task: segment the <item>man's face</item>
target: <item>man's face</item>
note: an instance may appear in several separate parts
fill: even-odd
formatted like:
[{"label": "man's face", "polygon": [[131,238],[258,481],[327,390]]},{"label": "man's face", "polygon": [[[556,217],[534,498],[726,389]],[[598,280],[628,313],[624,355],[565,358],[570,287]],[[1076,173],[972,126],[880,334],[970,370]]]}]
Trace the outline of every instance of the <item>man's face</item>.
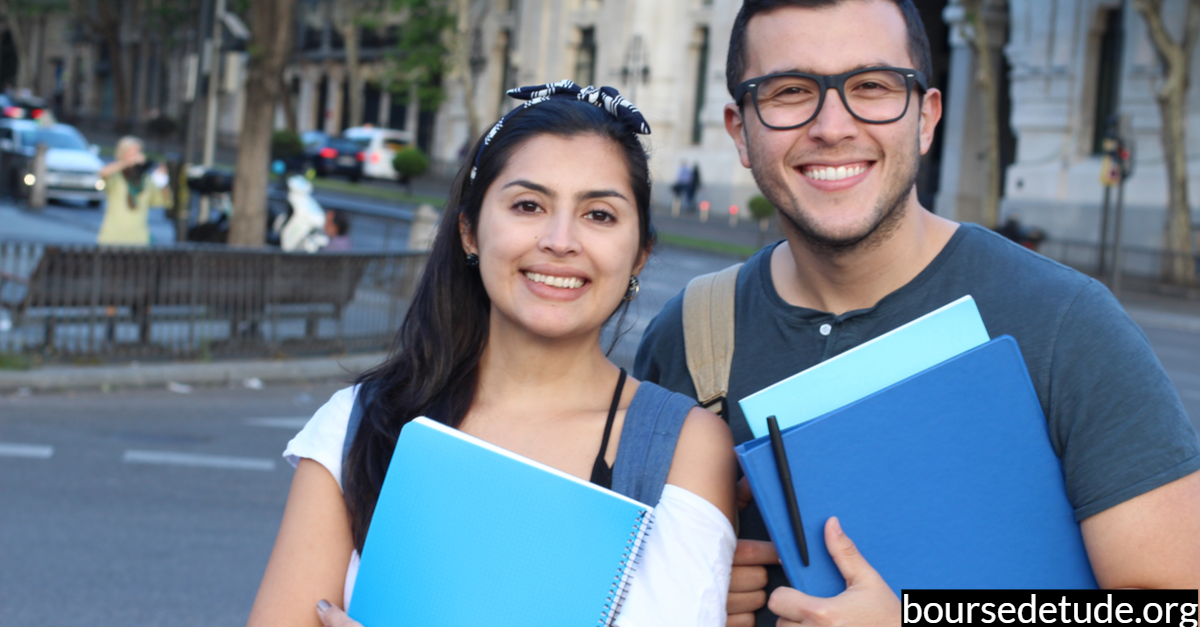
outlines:
[{"label": "man's face", "polygon": [[[920,155],[928,151],[941,108],[939,91],[930,88],[922,103],[915,85],[904,118],[888,124],[868,124],[853,118],[834,89],[827,92],[818,117],[800,128],[779,131],[765,127],[758,118],[749,93],[739,110],[735,104],[726,107],[726,127],[737,144],[742,164],[750,168],[761,190],[798,234],[813,244],[834,251],[847,251],[882,240],[896,225],[912,198]],[[795,71],[824,75],[838,74],[863,67],[880,66],[915,68],[907,50],[907,32],[903,16],[893,2],[881,0],[848,0],[832,7],[819,9],[784,8],[752,17],[747,30],[747,71],[739,80],[780,72]]]}]

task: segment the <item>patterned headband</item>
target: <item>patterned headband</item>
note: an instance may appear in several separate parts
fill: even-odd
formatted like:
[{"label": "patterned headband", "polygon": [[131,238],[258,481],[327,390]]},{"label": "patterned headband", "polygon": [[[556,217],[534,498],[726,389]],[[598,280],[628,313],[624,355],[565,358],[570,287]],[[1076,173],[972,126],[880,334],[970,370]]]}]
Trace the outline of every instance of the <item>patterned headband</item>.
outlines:
[{"label": "patterned headband", "polygon": [[526,102],[522,105],[513,109],[499,120],[484,139],[483,144],[476,155],[469,179],[474,182],[482,154],[507,121],[523,110],[552,98],[561,98],[582,101],[603,109],[637,134],[650,135],[650,129],[645,119],[636,107],[620,95],[616,89],[607,86],[598,88],[593,86],[581,88],[569,79],[554,83],[536,86],[528,86],[509,90],[506,95]]}]

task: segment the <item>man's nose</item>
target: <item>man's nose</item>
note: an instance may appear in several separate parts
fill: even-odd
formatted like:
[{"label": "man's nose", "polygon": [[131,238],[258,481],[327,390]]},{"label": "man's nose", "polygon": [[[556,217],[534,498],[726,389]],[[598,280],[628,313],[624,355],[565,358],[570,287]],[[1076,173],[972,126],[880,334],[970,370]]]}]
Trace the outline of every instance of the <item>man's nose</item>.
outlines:
[{"label": "man's nose", "polygon": [[858,133],[858,121],[850,112],[841,98],[837,89],[831,88],[826,91],[825,100],[817,116],[808,126],[808,132],[810,136],[825,143],[833,144],[843,140],[855,137]]}]

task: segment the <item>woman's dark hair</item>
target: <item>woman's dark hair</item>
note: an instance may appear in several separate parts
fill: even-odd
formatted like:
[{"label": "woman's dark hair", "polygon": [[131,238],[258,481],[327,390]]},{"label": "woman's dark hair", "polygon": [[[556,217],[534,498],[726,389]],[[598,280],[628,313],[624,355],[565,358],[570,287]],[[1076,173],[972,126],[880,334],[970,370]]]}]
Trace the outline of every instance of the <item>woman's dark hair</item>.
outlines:
[{"label": "woman's dark hair", "polygon": [[[731,38],[727,56],[726,75],[728,92],[733,96],[738,83],[751,77],[745,77],[747,62],[747,31],[750,20],[756,15],[787,7],[818,9],[835,6],[851,0],[745,0],[735,19],[731,32]],[[933,80],[930,45],[919,10],[915,6],[913,0],[892,0],[904,17],[907,31],[907,45],[908,53],[917,70]]]},{"label": "woman's dark hair", "polygon": [[[554,98],[530,107],[508,120],[484,149],[482,137],[467,156],[453,184],[429,258],[410,307],[392,343],[390,356],[384,363],[356,378],[363,415],[343,467],[343,492],[350,515],[354,545],[361,552],[377,499],[402,426],[422,414],[451,426],[459,425],[472,403],[478,378],[478,365],[488,338],[490,302],[477,269],[468,265],[459,230],[460,219],[473,233],[477,226],[484,196],[517,148],[539,135],[566,136],[599,135],[622,147],[639,216],[639,249],[649,253],[655,240],[650,218],[650,180],[646,152],[632,130],[602,109],[577,100]],[[475,181],[470,180],[470,169],[481,149]]]}]

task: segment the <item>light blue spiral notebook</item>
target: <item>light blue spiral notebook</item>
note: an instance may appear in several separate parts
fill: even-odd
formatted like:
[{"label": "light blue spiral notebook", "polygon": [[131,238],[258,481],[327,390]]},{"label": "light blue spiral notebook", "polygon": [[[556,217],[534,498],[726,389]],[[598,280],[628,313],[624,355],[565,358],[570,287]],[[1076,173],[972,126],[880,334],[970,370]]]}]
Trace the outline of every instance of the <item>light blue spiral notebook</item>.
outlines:
[{"label": "light blue spiral notebook", "polygon": [[349,610],[350,616],[367,627],[510,625],[557,627],[564,625],[599,626],[612,625],[631,579],[633,567],[650,523],[650,507],[423,417],[403,427],[367,535]]},{"label": "light blue spiral notebook", "polygon": [[974,347],[982,345],[990,339],[973,298],[965,296],[906,324],[742,399],[739,403],[754,436],[758,438],[768,435],[766,418],[775,415],[781,429],[800,424],[885,388]]},{"label": "light blue spiral notebook", "polygon": [[1015,339],[1002,336],[863,399],[782,432],[811,561],[807,567],[801,563],[769,436],[742,444],[735,449],[792,587],[820,597],[833,596],[845,590],[845,583],[825,546],[823,528],[834,515],[862,554],[897,594],[903,589],[1073,589],[1097,587],[1040,404]]}]

